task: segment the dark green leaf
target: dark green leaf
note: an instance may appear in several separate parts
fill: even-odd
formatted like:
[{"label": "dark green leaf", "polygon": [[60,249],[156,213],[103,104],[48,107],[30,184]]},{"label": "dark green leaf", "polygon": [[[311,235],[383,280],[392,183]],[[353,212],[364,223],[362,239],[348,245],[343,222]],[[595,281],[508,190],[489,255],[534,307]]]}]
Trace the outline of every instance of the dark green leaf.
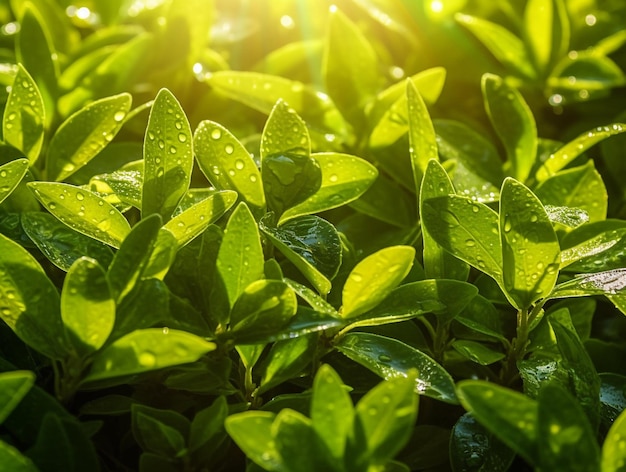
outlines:
[{"label": "dark green leaf", "polygon": [[[187,430],[189,429],[188,420],[184,417],[173,411],[161,411],[135,404],[132,408],[132,431],[135,438],[143,450],[147,452],[152,452],[170,459],[182,452],[186,445],[185,430],[181,431],[172,425],[163,421],[159,417],[164,415],[176,417],[175,423],[183,423]],[[157,416],[154,416],[150,413],[157,412],[161,413]]]},{"label": "dark green leaf", "polygon": [[451,404],[458,404],[454,389],[454,381],[445,369],[424,353],[408,345],[394,339],[367,333],[349,333],[341,338],[336,346],[338,350],[351,359],[369,369],[385,379],[390,379],[398,377],[406,377],[409,370],[413,367],[419,371],[413,388],[416,392]]},{"label": "dark green leaf", "polygon": [[458,352],[466,358],[481,365],[489,365],[502,360],[505,356],[505,354],[499,350],[494,349],[482,343],[468,340],[456,340],[452,343],[452,347]]},{"label": "dark green leaf", "polygon": [[622,411],[626,410],[626,377],[621,375],[610,373],[601,373],[599,375],[601,382],[600,391],[601,415],[603,420],[610,424],[615,421]]},{"label": "dark green leaf", "polygon": [[622,413],[615,421],[611,427],[606,437],[602,447],[601,468],[602,472],[623,472],[626,468],[626,451],[624,447],[624,437],[626,434],[626,413]]},{"label": "dark green leaf", "polygon": [[17,159],[0,166],[0,204],[9,196],[22,180],[28,171],[29,161],[25,159]]},{"label": "dark green leaf", "polygon": [[29,458],[21,454],[19,450],[4,442],[5,441],[0,441],[0,461],[6,469],[12,472],[39,472],[39,470]]},{"label": "dark green leaf", "polygon": [[35,381],[35,376],[33,372],[27,371],[14,371],[10,372],[4,372],[0,374],[0,425],[5,419],[14,409],[31,388]]},{"label": "dark green leaf", "polygon": [[266,359],[266,366],[257,393],[261,394],[286,381],[299,376],[313,360],[317,347],[318,336],[315,334],[311,335],[305,335],[292,339],[281,340],[274,343]]},{"label": "dark green leaf", "polygon": [[588,274],[581,274],[568,281],[557,285],[550,295],[550,298],[560,298],[595,295],[608,295],[606,296],[621,294],[626,287],[626,268],[621,268],[607,271]]}]

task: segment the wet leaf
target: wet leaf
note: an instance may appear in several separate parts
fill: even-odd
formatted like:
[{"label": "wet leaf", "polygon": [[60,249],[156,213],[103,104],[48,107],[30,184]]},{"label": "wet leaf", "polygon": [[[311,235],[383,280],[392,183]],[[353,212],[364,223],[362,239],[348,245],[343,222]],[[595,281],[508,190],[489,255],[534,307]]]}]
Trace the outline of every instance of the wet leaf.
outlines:
[{"label": "wet leaf", "polygon": [[257,393],[260,395],[282,383],[299,376],[303,373],[309,364],[313,361],[317,347],[318,336],[314,334],[312,335],[305,335],[290,339],[281,340],[274,343],[271,348],[264,363],[265,367]]},{"label": "wet leaf", "polygon": [[44,137],[45,115],[43,99],[35,82],[28,72],[22,65],[18,63],[18,71],[16,75],[4,110],[2,125],[4,141],[23,152],[30,163],[34,163],[39,156],[43,143]]},{"label": "wet leaf", "polygon": [[570,228],[576,228],[589,221],[589,216],[587,212],[581,209],[577,208],[559,206],[545,205],[543,206],[550,221],[554,223],[559,223]]},{"label": "wet leaf", "polygon": [[600,453],[594,432],[585,418],[584,413],[577,401],[562,387],[554,382],[543,386],[539,393],[537,440],[542,446],[538,448],[539,452],[540,467],[544,470],[562,470],[581,471],[598,470],[600,459]]},{"label": "wet leaf", "polygon": [[225,420],[225,427],[230,436],[251,461],[266,470],[280,470],[285,467],[280,454],[276,449],[274,438],[272,432],[272,425],[275,419],[276,414],[264,411],[250,411],[246,412],[232,414]]},{"label": "wet leaf", "polygon": [[542,182],[558,172],[569,164],[588,149],[599,142],[611,136],[626,132],[626,125],[617,123],[607,126],[601,126],[593,129],[581,134],[573,140],[564,145],[555,152],[550,154],[548,158],[537,171],[535,175],[537,181]]},{"label": "wet leaf", "polygon": [[602,448],[601,468],[602,472],[623,472],[626,468],[626,451],[624,447],[624,438],[626,434],[626,413],[622,413],[615,421],[611,427],[604,441]]},{"label": "wet leaf", "polygon": [[409,138],[410,146],[409,150],[411,158],[416,194],[419,195],[419,189],[422,183],[422,178],[430,160],[438,160],[438,152],[435,132],[431,118],[425,103],[418,90],[411,81],[407,81],[407,98],[409,125]]},{"label": "wet leaf", "polygon": [[341,242],[337,231],[332,224],[317,216],[309,215],[295,218],[276,228],[270,226],[262,220],[260,226],[261,231],[270,239],[272,243],[290,262],[294,264],[311,283],[321,295],[325,295],[331,290],[331,281],[337,273],[341,264],[342,256]]},{"label": "wet leaf", "polygon": [[451,345],[453,349],[454,349],[466,358],[481,365],[491,365],[505,358],[505,353],[495,349],[483,343],[469,340],[455,340]]},{"label": "wet leaf", "polygon": [[127,92],[118,95],[101,99],[91,103],[75,113],[62,123],[56,131],[47,150],[47,167],[48,175],[51,180],[60,181],[64,180],[85,165],[92,159],[113,139],[120,129],[131,106],[132,98]]},{"label": "wet leaf", "polygon": [[82,381],[82,385],[87,385],[92,382],[128,376],[176,365],[194,362],[203,355],[215,349],[216,345],[197,336],[181,331],[165,328],[151,328],[136,330],[118,339],[97,353],[88,374]]},{"label": "wet leaf", "polygon": [[491,74],[484,74],[481,83],[486,109],[493,127],[504,146],[507,154],[507,163],[513,176],[521,182],[526,181],[535,162],[538,143],[536,123],[532,112],[520,92],[507,84],[501,77]]},{"label": "wet leaf", "polygon": [[462,405],[484,426],[500,440],[523,457],[527,461],[534,466],[539,464],[539,448],[537,443],[538,429],[538,406],[537,402],[520,393],[489,382],[477,380],[463,380],[457,384],[457,395]]},{"label": "wet leaf", "polygon": [[381,250],[367,257],[358,263],[350,273],[342,291],[342,307],[341,314],[344,319],[353,318],[368,311],[376,306],[389,295],[391,291],[399,285],[411,269],[415,255],[415,249],[408,246],[393,246]]},{"label": "wet leaf", "polygon": [[185,245],[205,231],[208,226],[216,221],[223,215],[233,206],[237,199],[237,195],[234,191],[224,190],[226,191],[216,192],[212,194],[178,214],[165,224],[163,228],[173,234],[177,241],[179,248]]},{"label": "wet leaf", "polygon": [[[430,235],[426,226],[422,227],[423,249],[423,264],[426,277],[431,278],[445,278],[462,280],[466,280],[469,272],[469,266],[442,248]],[[419,206],[421,215],[424,202],[432,198],[445,196],[455,194],[454,188],[445,170],[435,159],[428,162],[420,189]]]},{"label": "wet leaf", "polygon": [[496,339],[503,340],[507,338],[504,335],[501,317],[494,306],[494,304],[481,295],[477,295],[470,301],[467,306],[460,314],[455,317],[455,320],[465,326],[485,335],[490,336]]},{"label": "wet leaf", "polygon": [[59,309],[59,295],[55,287],[42,268],[26,249],[0,234],[0,287],[0,318],[30,347],[52,359],[63,359],[68,352],[67,343]]},{"label": "wet leaf", "polygon": [[596,295],[615,295],[623,293],[626,286],[626,269],[620,268],[601,272],[579,275],[570,280],[557,285],[550,295],[550,298],[561,298]]},{"label": "wet leaf", "polygon": [[605,423],[611,424],[615,421],[622,411],[626,410],[626,376],[606,372],[599,374],[601,382],[600,388],[601,418]]},{"label": "wet leaf", "polygon": [[513,179],[507,178],[503,184],[500,200],[500,226],[503,256],[503,288],[516,308],[526,310],[537,300],[547,296],[555,285],[558,275],[560,246],[551,222],[541,202],[527,187]]},{"label": "wet leaf", "polygon": [[13,371],[9,372],[4,372],[0,373],[0,406],[0,423],[1,425],[32,387],[35,381],[35,373],[28,371]]},{"label": "wet leaf", "polygon": [[507,29],[495,23],[473,16],[457,13],[455,16],[455,20],[469,30],[491,53],[497,59],[506,67],[517,75],[530,79],[534,78],[536,74],[527,55],[526,48],[521,39],[514,35]]},{"label": "wet leaf", "polygon": [[124,216],[110,204],[92,192],[68,184],[47,182],[32,182],[27,185],[32,189],[36,197],[49,212],[70,228],[92,238],[105,243],[117,249],[130,230],[130,225]]},{"label": "wet leaf", "polygon": [[286,155],[309,156],[311,152],[311,145],[308,130],[304,122],[294,109],[290,107],[288,103],[280,99],[273,108],[264,127],[260,147],[262,168],[265,162],[265,158],[272,155]]},{"label": "wet leaf", "polygon": [[17,159],[0,166],[0,204],[9,196],[22,180],[28,171],[29,163],[28,159]]},{"label": "wet leaf", "polygon": [[241,199],[247,203],[252,209],[265,210],[265,197],[260,172],[251,156],[245,148],[227,129],[216,123],[209,121],[202,121],[194,133],[194,149],[199,167],[210,182],[218,189],[236,191]]},{"label": "wet leaf", "polygon": [[226,292],[228,303],[231,308],[244,290],[248,286],[253,282],[263,278],[263,270],[264,258],[257,224],[245,203],[241,202],[232,213],[226,227],[217,258],[217,270]]},{"label": "wet leaf", "polygon": [[413,388],[415,392],[453,405],[458,403],[454,388],[454,381],[445,369],[424,353],[408,345],[394,339],[367,333],[349,333],[342,337],[336,344],[337,349],[345,355],[383,378],[388,380],[394,378],[407,376],[410,369],[417,369],[418,374]]},{"label": "wet leaf", "polygon": [[508,470],[515,457],[515,452],[506,446],[491,432],[483,426],[469,413],[465,413],[453,426],[450,444],[450,454],[451,464],[455,472],[504,472]]},{"label": "wet leaf", "polygon": [[154,213],[160,214],[164,222],[169,221],[175,209],[189,188],[193,165],[192,136],[190,126],[185,114],[179,102],[169,90],[161,89],[157,95],[151,110],[144,142],[144,164],[142,198],[142,215],[146,216]]},{"label": "wet leaf", "polygon": [[134,206],[136,208],[141,209],[141,196],[143,184],[143,175],[141,170],[122,169],[111,173],[96,175],[90,180],[90,189],[98,194],[107,201],[113,205],[117,205],[121,204]]},{"label": "wet leaf", "polygon": [[498,284],[502,279],[502,252],[499,231],[498,214],[486,205],[461,196],[453,195],[451,196],[431,198],[422,202],[422,221],[431,237],[441,246],[450,253],[493,278]]},{"label": "wet leaf", "polygon": [[357,199],[370,187],[377,177],[378,172],[375,167],[363,159],[347,154],[326,152],[313,154],[311,157],[316,161],[322,172],[320,187],[315,193],[302,202],[285,211],[281,217],[280,224],[295,217],[326,211],[349,203]]}]

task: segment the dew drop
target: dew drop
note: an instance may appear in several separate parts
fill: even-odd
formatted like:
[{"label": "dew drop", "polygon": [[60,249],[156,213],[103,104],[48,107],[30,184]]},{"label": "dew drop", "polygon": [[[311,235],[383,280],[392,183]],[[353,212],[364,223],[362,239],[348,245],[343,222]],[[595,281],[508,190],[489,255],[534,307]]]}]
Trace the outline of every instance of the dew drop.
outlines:
[{"label": "dew drop", "polygon": [[235,161],[235,166],[237,170],[243,170],[243,169],[245,165],[244,161],[240,159],[239,159]]},{"label": "dew drop", "polygon": [[83,201],[84,199],[84,194],[80,193],[82,192],[77,192],[76,195],[76,199],[80,201]]},{"label": "dew drop", "polygon": [[160,149],[164,149],[165,148],[165,144],[163,140],[159,140],[158,142],[158,146]]},{"label": "dew drop", "polygon": [[234,169],[230,169],[229,168],[228,173],[231,177],[234,177],[236,175],[236,171]]},{"label": "dew drop", "polygon": [[169,152],[171,153],[169,154],[176,154],[177,152],[177,148],[174,146],[170,146]]},{"label": "dew drop", "polygon": [[510,219],[507,217],[504,222],[504,226],[503,228],[504,232],[510,232],[512,228],[512,225]]},{"label": "dew drop", "polygon": [[145,352],[140,353],[138,359],[139,362],[142,366],[147,367],[154,367],[156,364],[156,357],[152,352],[148,351],[143,351]]},{"label": "dew drop", "polygon": [[234,149],[233,145],[229,144],[227,144],[224,149],[226,153],[230,155],[233,154],[234,150]]},{"label": "dew drop", "polygon": [[476,245],[476,241],[473,239],[467,239],[465,242],[467,247],[474,247]]},{"label": "dew drop", "polygon": [[336,183],[338,180],[338,176],[336,174],[332,174],[329,178],[329,181],[333,183]]},{"label": "dew drop", "polygon": [[385,362],[387,363],[392,361],[392,359],[391,357],[387,355],[382,354],[378,356],[378,360],[381,362]]},{"label": "dew drop", "polygon": [[251,174],[249,178],[252,183],[256,183],[258,179],[256,175],[255,174]]},{"label": "dew drop", "polygon": [[154,140],[155,138],[155,137],[154,133],[150,131],[149,133],[148,131],[148,137],[150,140]]},{"label": "dew drop", "polygon": [[219,140],[221,138],[222,134],[221,130],[216,128],[217,129],[213,129],[211,133],[211,137],[215,140]]},{"label": "dew drop", "polygon": [[3,170],[4,171],[0,171],[0,177],[4,178],[7,177],[7,172]]},{"label": "dew drop", "polygon": [[179,133],[178,136],[178,140],[182,143],[186,142],[187,140],[187,135],[183,133]]},{"label": "dew drop", "polygon": [[120,122],[125,118],[126,114],[124,111],[119,111],[114,114],[114,119],[116,122]]}]

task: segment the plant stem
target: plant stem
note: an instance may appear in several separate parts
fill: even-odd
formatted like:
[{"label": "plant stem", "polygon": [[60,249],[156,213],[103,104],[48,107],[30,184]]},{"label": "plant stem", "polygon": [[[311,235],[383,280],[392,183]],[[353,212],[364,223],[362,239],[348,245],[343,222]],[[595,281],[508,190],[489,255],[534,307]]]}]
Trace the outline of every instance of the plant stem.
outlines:
[{"label": "plant stem", "polygon": [[521,361],[525,356],[528,343],[530,318],[528,311],[525,309],[520,309],[517,314],[517,321],[516,336],[511,342],[506,361],[501,374],[501,378],[504,384],[507,385],[513,383],[518,376],[517,362]]}]

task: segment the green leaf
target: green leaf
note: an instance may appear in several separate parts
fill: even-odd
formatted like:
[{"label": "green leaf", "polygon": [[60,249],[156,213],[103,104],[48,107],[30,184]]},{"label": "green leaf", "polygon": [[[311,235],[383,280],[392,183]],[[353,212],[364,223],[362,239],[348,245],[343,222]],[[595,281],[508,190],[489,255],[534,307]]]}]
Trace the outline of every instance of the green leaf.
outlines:
[{"label": "green leaf", "polygon": [[2,126],[4,141],[23,152],[28,159],[30,163],[34,163],[38,158],[43,145],[45,116],[43,99],[35,82],[28,72],[22,65],[18,63],[18,70],[9,94],[3,116]]},{"label": "green leaf", "polygon": [[357,455],[356,462],[354,470],[365,470],[372,466],[385,464],[397,454],[408,441],[413,430],[418,408],[418,398],[415,394],[415,375],[410,373],[383,381],[364,395],[356,406],[354,420],[354,438],[348,455]]},{"label": "green leaf", "polygon": [[16,59],[29,73],[39,89],[44,104],[45,114],[39,118],[45,117],[46,123],[51,123],[55,112],[58,89],[57,82],[59,74],[58,57],[50,38],[50,34],[46,27],[45,17],[32,2],[26,2],[20,21],[20,29],[16,43]]},{"label": "green leaf", "polygon": [[541,202],[527,187],[511,178],[507,178],[503,183],[500,200],[500,222],[503,259],[503,288],[515,307],[526,311],[536,300],[544,298],[551,292],[556,282],[560,260],[560,246],[552,225]]},{"label": "green leaf", "polygon": [[262,167],[266,157],[277,154],[282,155],[287,154],[301,156],[309,156],[311,151],[311,145],[308,130],[304,121],[290,105],[280,98],[273,108],[264,127],[260,145],[261,159]]},{"label": "green leaf", "polygon": [[337,231],[332,224],[317,216],[308,215],[295,218],[276,228],[269,226],[262,219],[260,227],[261,231],[269,238],[272,243],[289,261],[293,263],[321,295],[326,295],[331,289],[331,281],[337,273],[341,264],[342,256],[341,240]]},{"label": "green leaf", "polygon": [[541,182],[547,179],[565,167],[588,149],[599,142],[611,136],[620,134],[626,131],[626,125],[617,123],[607,126],[600,126],[581,134],[573,140],[568,142],[548,157],[537,171],[535,175],[537,181]]},{"label": "green leaf", "polygon": [[17,449],[8,444],[3,441],[0,441],[0,461],[6,469],[12,472],[39,472],[39,470],[29,458],[25,456]]},{"label": "green leaf", "polygon": [[455,20],[469,30],[491,53],[498,60],[506,67],[514,73],[526,79],[532,79],[537,75],[527,55],[525,46],[520,39],[505,28],[495,23],[473,16],[457,13],[455,16]]},{"label": "green leaf", "polygon": [[407,102],[408,106],[410,153],[416,194],[419,195],[419,189],[422,183],[422,179],[430,160],[438,160],[438,152],[435,131],[426,105],[417,88],[411,81],[407,81]]},{"label": "green leaf", "polygon": [[450,346],[466,358],[481,365],[491,365],[505,358],[506,354],[483,343],[467,340],[454,340]]},{"label": "green leaf", "polygon": [[508,470],[515,457],[515,453],[498,439],[495,434],[489,431],[483,426],[469,413],[464,413],[453,426],[450,442],[450,458],[453,471],[476,472],[503,472]]},{"label": "green leaf", "polygon": [[132,412],[133,426],[132,431],[137,441],[144,451],[152,452],[164,457],[169,458],[175,457],[185,449],[185,439],[180,431],[139,410],[134,406]]},{"label": "green leaf", "polygon": [[626,82],[626,78],[620,66],[609,57],[602,55],[599,51],[603,46],[599,43],[600,48],[593,47],[586,51],[574,51],[574,54],[565,56],[556,65],[547,81],[550,90],[561,95],[561,103],[569,101],[585,101],[596,96],[601,97],[611,88],[621,86]]},{"label": "green leaf", "polygon": [[225,437],[224,422],[228,416],[228,405],[225,396],[219,396],[210,406],[199,411],[195,415],[191,424],[188,443],[190,452],[200,451],[204,448],[210,448],[212,444],[217,443],[223,434]]},{"label": "green leaf", "polygon": [[78,232],[116,248],[118,248],[123,240],[130,231],[130,225],[124,216],[110,204],[92,192],[68,184],[47,182],[32,182],[27,185],[32,189],[36,197],[48,211],[69,227]]},{"label": "green leaf", "polygon": [[83,255],[96,260],[104,267],[109,266],[114,256],[110,247],[102,243],[69,228],[52,215],[44,212],[27,212],[21,214],[21,223],[25,232],[49,261],[64,271],[68,271],[72,264]]},{"label": "green leaf", "polygon": [[339,9],[333,8],[330,15],[326,46],[324,57],[323,72],[326,89],[336,105],[346,119],[356,126],[363,124],[364,118],[363,106],[379,91],[380,83],[380,77],[378,73],[379,60],[374,49],[367,39],[355,24],[344,14]]},{"label": "green leaf", "polygon": [[149,328],[136,330],[118,339],[97,353],[94,357],[92,365],[88,374],[82,381],[83,385],[92,382],[138,374],[177,365],[194,362],[203,355],[215,349],[216,345],[201,338],[186,332],[165,328]]},{"label": "green leaf", "polygon": [[[142,171],[130,169],[116,171],[106,174],[95,175],[90,180],[90,187],[92,191],[96,192],[107,201],[114,205],[131,205],[141,210],[141,195],[143,184],[143,178]],[[136,162],[141,164],[141,160]]]},{"label": "green leaf", "polygon": [[[430,235],[426,226],[422,227],[423,249],[423,261],[425,276],[429,278],[446,278],[462,280],[466,280],[469,272],[469,266],[465,263],[443,249]],[[445,170],[438,161],[433,159],[428,162],[420,188],[419,199],[420,214],[422,214],[424,202],[432,198],[454,194],[455,190]]]},{"label": "green leaf", "polygon": [[598,470],[600,459],[600,453],[594,432],[585,418],[584,412],[577,402],[563,387],[555,383],[549,383],[542,388],[539,393],[539,399],[537,433],[537,440],[541,447],[539,447],[539,465],[542,470],[555,470],[582,471]]},{"label": "green leaf", "polygon": [[327,152],[314,154],[310,156],[316,161],[321,169],[322,174],[320,187],[315,193],[302,202],[290,208],[281,216],[280,223],[300,216],[317,213],[339,207],[358,199],[372,184],[378,175],[377,168],[363,159],[347,154]]},{"label": "green leaf", "polygon": [[254,210],[263,211],[266,205],[260,173],[252,157],[243,145],[224,127],[211,121],[202,121],[195,130],[193,139],[194,149],[199,167],[210,182],[218,189],[236,191],[241,199],[245,202]]},{"label": "green leaf", "polygon": [[242,413],[236,413],[229,416],[225,422],[225,427],[230,436],[251,461],[266,470],[273,471],[277,471],[286,470],[282,459],[276,447],[272,432],[272,425],[276,416],[274,413],[263,411],[250,411]]},{"label": "green leaf", "polygon": [[17,405],[32,387],[35,381],[35,373],[28,371],[12,371],[0,373],[0,406],[0,425],[8,417]]},{"label": "green leaf", "polygon": [[51,180],[62,181],[85,165],[99,153],[115,136],[120,129],[131,106],[132,98],[127,92],[118,95],[101,99],[86,106],[69,117],[56,131],[50,143],[47,153],[47,168],[48,176]]},{"label": "green leaf", "polygon": [[26,249],[0,234],[0,298],[0,318],[30,347],[52,359],[63,359],[68,352],[67,343],[59,309],[59,295],[55,287],[42,268]]},{"label": "green leaf", "polygon": [[257,225],[250,211],[245,203],[241,202],[232,213],[226,227],[217,258],[217,270],[226,292],[228,303],[231,308],[247,286],[253,282],[263,278],[264,257]]},{"label": "green leaf", "polygon": [[549,219],[552,223],[558,223],[569,228],[576,228],[588,222],[589,220],[589,214],[585,211],[581,209],[563,206],[544,205],[544,208]]},{"label": "green leaf", "polygon": [[497,310],[491,302],[481,295],[476,295],[468,304],[465,310],[460,314],[455,317],[455,320],[467,327],[479,333],[501,340],[507,339],[504,334],[501,317]]},{"label": "green leaf", "polygon": [[418,393],[453,405],[458,403],[454,389],[454,381],[445,369],[424,353],[408,345],[394,339],[367,333],[349,333],[341,338],[336,345],[337,349],[352,360],[362,365],[386,380],[398,377],[406,377],[408,372],[412,368],[417,369],[418,375],[413,384],[413,389]]},{"label": "green leaf", "polygon": [[513,176],[521,182],[526,181],[535,162],[538,143],[536,124],[532,112],[519,91],[508,85],[501,77],[491,74],[484,74],[481,83],[486,110],[493,127],[504,145],[507,155],[507,163]]},{"label": "green leaf", "polygon": [[493,278],[496,282],[500,283],[502,279],[502,252],[499,234],[499,215],[486,205],[474,201],[470,198],[454,195],[443,197],[438,197],[426,200],[422,204],[422,221],[431,237],[442,247],[453,255]]},{"label": "green leaf", "polygon": [[550,205],[560,207],[569,207],[587,212],[587,221],[603,221],[606,217],[608,204],[607,191],[601,175],[595,168],[593,161],[588,161],[585,165],[559,171],[540,183],[534,192],[544,205]]},{"label": "green leaf", "polygon": [[539,465],[539,447],[537,442],[538,430],[538,406],[537,402],[518,392],[485,381],[475,380],[462,380],[457,385],[457,395],[462,405],[467,410],[484,426],[508,446],[519,454],[532,465]]},{"label": "green leaf", "polygon": [[392,290],[398,286],[407,275],[412,267],[415,256],[415,249],[408,246],[393,246],[381,250],[367,257],[358,263],[350,273],[342,291],[342,309],[341,314],[344,319],[353,318],[373,308],[389,295]]},{"label": "green leaf", "polygon": [[193,164],[192,135],[189,123],[184,111],[175,96],[168,89],[161,89],[158,93],[150,112],[144,143],[144,179],[142,195],[142,215],[146,216],[155,213],[160,214],[164,222],[169,221],[176,207],[187,192],[189,188]]},{"label": "green leaf", "polygon": [[313,386],[313,393],[310,410],[310,414],[313,424],[313,428],[325,444],[333,457],[337,460],[343,460],[347,439],[353,428],[354,409],[351,398],[339,376],[329,365],[323,364],[316,373]]},{"label": "green leaf", "polygon": [[236,337],[239,333],[244,334],[252,332],[260,335],[266,331],[271,333],[280,329],[295,315],[297,308],[297,302],[295,294],[284,282],[276,280],[256,280],[244,289],[235,302],[231,311],[230,324],[230,331]]},{"label": "green leaf", "polygon": [[314,359],[317,348],[318,337],[315,333],[311,335],[304,335],[289,339],[281,340],[274,343],[268,354],[265,362],[266,366],[257,392],[258,396],[264,393],[286,381],[300,376],[307,367]]},{"label": "green leaf", "polygon": [[546,76],[556,62],[567,54],[569,45],[570,33],[569,19],[564,3],[560,0],[529,0],[524,11],[524,38],[533,58],[538,75]]},{"label": "green leaf", "polygon": [[61,295],[61,314],[65,327],[68,331],[69,338],[80,357],[84,357],[98,350],[103,346],[112,330],[115,323],[115,314],[116,304],[109,287],[104,269],[94,260],[83,256],[71,266],[65,278]]},{"label": "green leaf", "polygon": [[626,243],[626,224],[620,220],[604,220],[584,225],[566,235],[561,242],[562,249],[561,262],[562,267],[570,266],[568,270],[587,273],[599,270],[608,270],[624,267],[624,259],[623,248]]},{"label": "green leaf", "polygon": [[28,171],[29,163],[28,159],[17,159],[0,166],[0,204],[12,193],[22,180]]},{"label": "green leaf", "polygon": [[626,411],[617,418],[609,430],[602,447],[602,451],[601,468],[602,472],[623,472],[626,468],[626,449],[624,446],[624,438],[626,435]]},{"label": "green leaf", "polygon": [[138,222],[124,239],[119,249],[115,255],[107,273],[107,277],[113,298],[119,302],[132,290],[149,262],[161,224],[161,218],[157,215],[152,215]]},{"label": "green leaf", "polygon": [[237,194],[232,191],[227,190],[214,193],[176,215],[164,225],[164,229],[169,231],[176,238],[179,248],[187,244],[203,232],[208,226],[216,221],[232,207],[237,199]]},{"label": "green leaf", "polygon": [[557,285],[550,295],[550,298],[560,298],[575,297],[595,295],[615,295],[624,293],[626,286],[626,268],[605,271],[588,274],[580,274],[570,280]]}]

